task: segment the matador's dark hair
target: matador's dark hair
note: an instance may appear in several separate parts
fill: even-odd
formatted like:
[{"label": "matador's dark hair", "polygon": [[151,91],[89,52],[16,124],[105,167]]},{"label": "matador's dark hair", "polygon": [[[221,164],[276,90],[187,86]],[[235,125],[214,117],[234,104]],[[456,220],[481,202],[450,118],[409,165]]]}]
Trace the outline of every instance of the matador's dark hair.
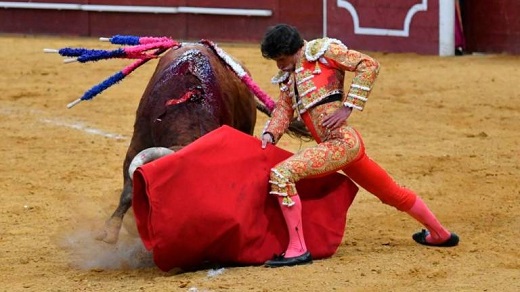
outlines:
[{"label": "matador's dark hair", "polygon": [[287,56],[295,54],[304,44],[304,41],[297,29],[295,27],[285,24],[279,24],[268,28],[265,34],[261,44],[261,51],[264,58],[270,59],[274,59],[283,56]]}]

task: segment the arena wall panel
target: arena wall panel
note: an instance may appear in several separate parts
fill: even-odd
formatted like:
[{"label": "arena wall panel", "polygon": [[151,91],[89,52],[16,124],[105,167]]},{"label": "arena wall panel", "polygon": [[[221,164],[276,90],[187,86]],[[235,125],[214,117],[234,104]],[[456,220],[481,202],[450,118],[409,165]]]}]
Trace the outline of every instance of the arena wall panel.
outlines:
[{"label": "arena wall panel", "polygon": [[[195,40],[206,38],[217,41],[259,42],[268,26],[278,23],[288,23],[296,26],[307,40],[325,36],[339,39],[348,46],[359,50],[395,52],[413,52],[425,54],[454,55],[454,0],[326,0],[318,1],[282,0],[249,1],[231,0],[225,1],[197,0],[165,0],[161,1],[145,0],[96,0],[92,1],[56,0],[16,1],[0,2],[0,32],[8,33],[70,35],[99,37],[120,34],[168,36],[181,40]],[[471,51],[520,53],[520,24],[517,20],[520,8],[517,0],[499,0],[495,1],[471,0],[464,3],[463,7],[465,31],[468,47]],[[225,8],[269,12],[264,15],[221,15],[198,11],[174,10],[180,7],[195,8]],[[2,3],[20,3],[28,5],[51,3],[75,4],[79,9],[6,8]],[[91,7],[114,5],[121,7],[155,7],[163,9],[158,12],[142,11],[136,12],[97,11]]]},{"label": "arena wall panel", "polygon": [[[0,32],[31,34],[46,34],[77,35],[88,35],[89,29],[88,13],[79,11],[69,11],[48,9],[6,9],[0,8]],[[52,0],[52,3],[62,3],[85,4],[89,1],[69,0]],[[49,1],[40,0],[30,1],[31,3],[48,3]],[[9,1],[22,3],[27,1],[16,1]]]},{"label": "arena wall panel", "polygon": [[395,52],[415,52],[429,54],[438,54],[440,45],[439,16],[439,6],[437,1],[415,0],[377,0],[371,1],[352,0],[348,1],[330,1],[328,9],[329,13],[328,22],[328,36],[340,39],[348,46],[355,48],[361,48],[365,50]]},{"label": "arena wall panel", "polygon": [[[266,29],[273,21],[273,17],[238,16],[228,15],[216,15],[190,14],[186,19],[186,38],[196,40],[206,38],[225,41],[258,42],[262,37]],[[257,9],[262,9],[271,10],[275,13],[279,0],[252,1],[230,0],[224,2],[207,0],[189,0],[189,6],[198,7],[220,8]]]},{"label": "arena wall panel", "polygon": [[520,0],[497,0],[493,1],[483,0],[467,0],[462,2],[461,6],[464,30],[466,39],[467,49],[470,52],[488,52],[501,53],[506,52],[516,54],[520,54]]},{"label": "arena wall panel", "polygon": [[88,14],[80,11],[71,11],[64,13],[63,11],[49,10],[28,10],[21,12],[14,10],[0,10],[0,32],[31,34],[50,34],[73,35],[88,35],[89,31],[89,23]]},{"label": "arena wall panel", "polygon": [[147,13],[139,14],[102,12],[91,12],[89,15],[89,36],[97,36],[109,37],[117,34],[124,35],[151,36],[167,36],[181,40],[188,38],[187,31],[187,16],[183,14],[151,14]]},{"label": "arena wall panel", "polygon": [[273,24],[280,23],[285,23],[293,25],[297,27],[306,39],[311,39],[324,36],[322,26],[323,20],[322,5],[321,1],[309,1],[287,0],[282,0],[279,4],[277,19],[271,23]]}]

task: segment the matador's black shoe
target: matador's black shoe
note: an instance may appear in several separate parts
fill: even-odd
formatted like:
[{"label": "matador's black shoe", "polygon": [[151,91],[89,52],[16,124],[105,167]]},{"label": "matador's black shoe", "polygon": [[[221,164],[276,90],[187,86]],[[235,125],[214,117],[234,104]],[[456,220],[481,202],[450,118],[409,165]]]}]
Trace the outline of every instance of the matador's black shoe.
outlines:
[{"label": "matador's black shoe", "polygon": [[443,247],[452,247],[458,245],[459,241],[459,237],[454,233],[451,233],[450,238],[445,241],[441,243],[430,243],[426,241],[426,238],[429,233],[427,230],[424,229],[420,232],[415,233],[412,237],[417,243],[428,246]]},{"label": "matador's black shoe", "polygon": [[266,267],[270,267],[274,268],[276,267],[291,266],[307,264],[311,264],[312,262],[312,257],[311,255],[308,251],[303,254],[299,256],[288,258],[286,258],[284,253],[280,255],[275,255],[272,259],[265,262],[264,266]]}]

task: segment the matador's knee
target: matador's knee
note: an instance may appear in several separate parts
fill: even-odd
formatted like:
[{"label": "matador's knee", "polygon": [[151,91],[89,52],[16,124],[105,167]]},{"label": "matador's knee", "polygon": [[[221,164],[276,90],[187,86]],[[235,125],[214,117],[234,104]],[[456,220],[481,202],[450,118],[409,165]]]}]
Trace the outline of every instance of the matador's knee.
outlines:
[{"label": "matador's knee", "polygon": [[290,197],[297,195],[297,192],[294,181],[291,179],[291,175],[290,171],[278,168],[272,168],[271,170],[269,183],[271,184],[271,189],[270,194],[274,194],[283,198],[282,204],[289,207],[296,203]]}]

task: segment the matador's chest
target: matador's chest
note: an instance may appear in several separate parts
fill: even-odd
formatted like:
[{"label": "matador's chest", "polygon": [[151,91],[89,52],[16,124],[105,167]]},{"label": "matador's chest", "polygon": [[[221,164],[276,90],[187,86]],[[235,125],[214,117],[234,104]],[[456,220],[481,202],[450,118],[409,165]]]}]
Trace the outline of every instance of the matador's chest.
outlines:
[{"label": "matador's chest", "polygon": [[314,105],[330,95],[338,93],[343,93],[343,89],[344,73],[324,64],[319,61],[314,62],[302,61],[294,72],[290,74],[286,81],[280,84],[280,89],[282,93],[293,99],[293,108],[298,110],[301,113],[305,111]]}]

